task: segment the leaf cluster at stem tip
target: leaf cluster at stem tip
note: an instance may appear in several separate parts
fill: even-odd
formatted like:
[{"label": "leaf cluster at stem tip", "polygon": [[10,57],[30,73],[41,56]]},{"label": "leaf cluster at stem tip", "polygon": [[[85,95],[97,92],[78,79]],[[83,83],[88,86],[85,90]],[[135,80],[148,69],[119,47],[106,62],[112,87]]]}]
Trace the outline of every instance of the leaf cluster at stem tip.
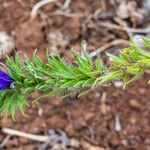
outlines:
[{"label": "leaf cluster at stem tip", "polygon": [[[15,119],[16,108],[20,110],[24,115],[24,106],[28,105],[27,100],[30,94],[34,92],[40,92],[40,96],[32,101],[37,101],[50,96],[57,94],[67,93],[64,97],[72,94],[82,89],[78,97],[89,91],[94,87],[101,86],[106,86],[118,80],[124,82],[124,87],[130,83],[136,80],[143,75],[146,70],[150,68],[150,52],[143,50],[133,42],[131,42],[130,46],[121,50],[117,56],[107,53],[110,61],[109,68],[104,64],[101,58],[97,58],[93,61],[89,56],[86,51],[85,47],[81,45],[82,54],[79,54],[76,50],[72,49],[72,51],[74,58],[74,63],[69,63],[65,62],[60,56],[59,53],[55,56],[50,55],[48,51],[46,52],[47,60],[46,62],[37,56],[36,51],[30,60],[26,56],[24,59],[24,63],[21,63],[17,53],[15,57],[7,57],[6,64],[9,69],[8,74],[14,81],[10,86],[11,87],[1,90],[0,91],[0,112],[5,111],[6,116],[10,113],[13,119]],[[143,47],[150,49],[150,38],[143,38]]]}]

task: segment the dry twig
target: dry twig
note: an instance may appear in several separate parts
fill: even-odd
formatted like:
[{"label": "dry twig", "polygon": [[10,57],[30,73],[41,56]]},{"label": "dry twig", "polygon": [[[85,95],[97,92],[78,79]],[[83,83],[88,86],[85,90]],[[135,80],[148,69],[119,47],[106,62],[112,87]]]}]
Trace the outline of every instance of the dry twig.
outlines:
[{"label": "dry twig", "polygon": [[15,130],[8,128],[3,128],[2,131],[4,133],[12,136],[16,136],[25,138],[36,141],[42,142],[46,142],[50,140],[50,137],[48,136],[35,135],[27,133],[20,131]]},{"label": "dry twig", "polygon": [[65,0],[64,4],[61,9],[64,10],[66,10],[69,6],[71,4],[71,0]]},{"label": "dry twig", "polygon": [[[3,144],[7,144],[6,143],[9,139],[9,137],[14,136],[16,136],[24,138],[35,141],[40,142],[44,142],[46,144],[51,144],[49,143],[54,142],[56,144],[57,141],[58,143],[58,139],[59,140],[63,143],[61,144],[66,144],[66,139],[64,138],[68,138],[63,135],[65,134],[61,131],[59,132],[63,133],[62,136],[61,138],[60,136],[60,139],[57,138],[59,137],[52,135],[47,136],[35,135],[31,134],[16,130],[15,130],[8,128],[4,128],[3,127],[2,132],[8,135],[4,140],[2,144],[0,144],[0,146],[4,146],[2,145],[6,146]],[[72,138],[70,139],[69,140],[69,145],[75,147],[79,147],[79,143],[78,140],[77,140],[73,138]]]},{"label": "dry twig", "polygon": [[64,16],[70,18],[80,18],[85,17],[85,14],[81,13],[72,13],[64,12],[60,10],[56,10],[58,11],[53,12],[50,14],[49,15],[49,16],[53,16],[57,15]]},{"label": "dry twig", "polygon": [[38,1],[40,2],[36,3],[32,9],[31,14],[31,18],[35,18],[35,17],[37,14],[38,9],[43,6],[49,3],[51,3],[56,1],[58,0],[41,0],[43,1]]},{"label": "dry twig", "polygon": [[91,58],[97,56],[98,53],[100,53],[108,48],[109,48],[115,45],[121,45],[119,44],[129,45],[129,42],[127,40],[119,39],[117,40],[115,40],[111,42],[105,44],[101,47],[90,53],[89,56]]},{"label": "dry twig", "polygon": [[7,145],[8,142],[11,137],[12,136],[8,135],[6,137],[0,145],[0,148],[6,147],[4,146]]},{"label": "dry twig", "polygon": [[101,22],[97,25],[105,27],[112,29],[121,30],[132,33],[150,33],[150,27],[141,29],[135,28],[131,28],[123,26],[120,26],[112,23],[106,22]]}]

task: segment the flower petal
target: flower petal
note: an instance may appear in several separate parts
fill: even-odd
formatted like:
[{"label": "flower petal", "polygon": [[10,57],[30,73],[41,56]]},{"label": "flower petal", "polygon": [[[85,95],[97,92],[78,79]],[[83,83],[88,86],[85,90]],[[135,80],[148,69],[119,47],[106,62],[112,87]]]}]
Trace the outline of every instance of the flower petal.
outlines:
[{"label": "flower petal", "polygon": [[1,90],[10,86],[10,84],[2,83],[0,83],[0,90]]},{"label": "flower petal", "polygon": [[0,82],[5,82],[12,83],[13,81],[13,79],[9,77],[6,73],[1,70],[0,71]]},{"label": "flower petal", "polygon": [[4,72],[1,70],[0,71],[0,90],[4,89],[10,86],[11,83],[15,81]]}]

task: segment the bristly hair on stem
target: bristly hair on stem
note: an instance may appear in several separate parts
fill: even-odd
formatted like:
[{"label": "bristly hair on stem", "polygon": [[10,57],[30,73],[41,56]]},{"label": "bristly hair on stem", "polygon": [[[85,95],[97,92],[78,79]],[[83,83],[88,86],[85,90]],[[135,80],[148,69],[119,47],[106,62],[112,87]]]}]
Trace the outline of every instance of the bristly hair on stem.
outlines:
[{"label": "bristly hair on stem", "polygon": [[[45,62],[37,56],[36,51],[32,56],[31,60],[25,57],[24,63],[21,63],[17,53],[15,58],[11,57],[7,57],[6,64],[9,69],[8,75],[13,81],[9,87],[0,90],[0,112],[5,111],[6,117],[10,113],[13,119],[15,119],[15,113],[17,107],[24,115],[24,106],[28,105],[27,100],[30,94],[37,91],[40,92],[40,96],[32,101],[37,101],[50,96],[63,93],[67,90],[72,89],[70,93],[64,96],[68,96],[81,89],[85,89],[78,95],[80,96],[89,91],[94,87],[101,86],[106,86],[113,82],[117,80],[121,80],[124,84],[124,88],[130,83],[136,80],[143,75],[146,70],[150,68],[150,52],[145,51],[140,48],[133,42],[131,42],[130,47],[122,49],[118,55],[116,56],[107,53],[108,58],[109,56],[110,63],[109,67],[103,64],[102,58],[96,58],[93,62],[88,55],[84,46],[81,45],[82,57],[74,48],[72,51],[74,58],[74,62],[70,64],[66,62],[60,57],[59,53],[55,57],[46,52],[47,62]],[[150,38],[144,38],[143,41],[144,46],[150,49]]]}]

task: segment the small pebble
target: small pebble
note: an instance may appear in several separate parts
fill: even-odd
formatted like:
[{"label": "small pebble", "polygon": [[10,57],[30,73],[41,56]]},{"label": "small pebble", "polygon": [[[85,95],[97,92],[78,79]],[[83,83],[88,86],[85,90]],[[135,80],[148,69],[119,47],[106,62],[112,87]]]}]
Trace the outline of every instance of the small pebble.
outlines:
[{"label": "small pebble", "polygon": [[95,95],[96,98],[98,98],[102,95],[101,94],[100,92],[96,92]]},{"label": "small pebble", "polygon": [[119,116],[116,116],[115,119],[115,127],[114,128],[116,132],[120,132],[121,130],[121,125],[120,121]]},{"label": "small pebble", "polygon": [[133,124],[133,125],[137,123],[137,119],[136,116],[131,116],[130,119],[131,124]]},{"label": "small pebble", "polygon": [[4,58],[9,54],[11,53],[14,48],[14,44],[15,45],[12,37],[10,36],[5,32],[4,31],[0,31],[0,59]]},{"label": "small pebble", "polygon": [[107,97],[107,93],[105,92],[102,93],[101,101],[104,102],[106,101]]},{"label": "small pebble", "polygon": [[41,106],[38,110],[38,115],[41,116],[42,116],[43,112],[43,108]]},{"label": "small pebble", "polygon": [[141,107],[140,103],[136,100],[135,99],[131,99],[129,102],[129,104],[132,108],[136,109],[140,109]]},{"label": "small pebble", "polygon": [[119,81],[115,81],[117,82],[114,82],[114,86],[118,88],[123,87],[123,82]]},{"label": "small pebble", "polygon": [[76,139],[72,138],[71,140],[70,138],[70,144],[69,145],[75,148],[78,148],[80,146],[80,142]]},{"label": "small pebble", "polygon": [[127,140],[123,139],[122,141],[121,139],[121,143],[125,146],[129,145],[128,144]]},{"label": "small pebble", "polygon": [[107,106],[105,102],[102,102],[100,106],[101,113],[104,115],[106,115],[110,110],[110,106],[108,104]]}]

